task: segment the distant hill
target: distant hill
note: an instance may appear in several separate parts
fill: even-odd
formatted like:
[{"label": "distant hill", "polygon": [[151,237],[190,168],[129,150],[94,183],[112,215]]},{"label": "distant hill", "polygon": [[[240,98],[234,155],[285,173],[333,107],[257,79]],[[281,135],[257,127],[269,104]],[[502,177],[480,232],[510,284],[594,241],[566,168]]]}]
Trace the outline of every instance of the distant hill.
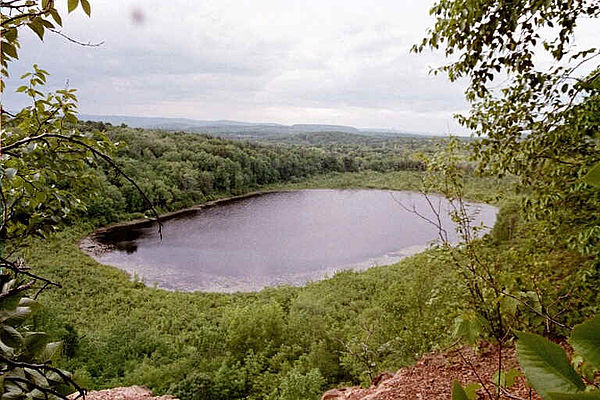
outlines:
[{"label": "distant hill", "polygon": [[400,137],[432,136],[425,133],[413,133],[382,129],[361,129],[349,126],[320,124],[302,124],[286,125],[274,123],[254,123],[224,120],[210,121],[181,118],[142,117],[113,115],[94,115],[80,114],[79,119],[84,120],[108,122],[114,125],[124,124],[135,128],[156,129],[202,133],[229,138],[248,139],[274,139],[309,133],[326,133],[337,132],[374,137],[385,137],[389,138]]}]

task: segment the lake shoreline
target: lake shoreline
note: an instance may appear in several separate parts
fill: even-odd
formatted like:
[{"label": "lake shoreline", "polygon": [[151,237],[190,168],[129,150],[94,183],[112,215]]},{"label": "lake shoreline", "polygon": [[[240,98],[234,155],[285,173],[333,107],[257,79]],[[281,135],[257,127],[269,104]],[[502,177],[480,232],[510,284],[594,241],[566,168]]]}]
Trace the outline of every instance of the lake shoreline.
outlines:
[{"label": "lake shoreline", "polygon": [[[115,267],[133,276],[143,276],[152,285],[168,291],[237,292],[256,292],[268,287],[283,285],[302,286],[311,281],[325,279],[342,270],[360,271],[376,266],[391,265],[426,249],[435,238],[427,233],[420,241],[414,242],[415,233],[431,231],[407,227],[404,219],[390,221],[390,206],[402,213],[410,212],[407,207],[398,210],[395,192],[407,196],[406,201],[417,201],[427,207],[417,192],[409,190],[369,189],[352,188],[342,189],[315,189],[262,190],[220,199],[162,215],[161,219],[164,224],[165,241],[158,239],[156,219],[135,220],[103,227],[81,239],[77,244],[80,250],[103,264]],[[321,249],[317,243],[324,243],[341,234],[337,231],[328,231],[328,227],[336,225],[324,222],[333,214],[338,221],[351,221],[345,232],[352,232],[351,237],[365,235],[356,245],[337,250],[331,246]],[[313,230],[306,238],[280,241],[278,236],[264,241],[269,247],[261,246],[261,240],[253,229],[262,226],[261,232],[288,232],[290,227],[303,227],[306,220]],[[248,211],[247,203],[263,205],[247,214],[258,220],[248,225],[243,218],[233,225],[219,225],[223,217],[222,211],[207,211],[216,206]],[[203,239],[193,243],[192,235],[178,226],[173,232],[173,225],[201,217],[208,227],[221,226],[214,232],[202,228]],[[297,192],[296,196],[319,200],[291,204],[313,204],[309,214],[302,208],[287,210],[272,203],[281,197],[287,200],[290,192]],[[151,244],[144,247],[151,257],[145,260],[139,257],[139,238],[149,238]],[[262,272],[267,264],[274,268],[274,274],[256,274],[244,275],[249,267]],[[408,242],[386,244],[390,235],[382,232],[395,232],[391,237],[410,237]],[[277,251],[268,250],[263,254],[271,254],[261,262],[262,255],[255,252],[257,248],[286,249],[281,257]],[[164,255],[169,246],[175,249],[185,249],[184,256]],[[345,204],[340,215],[335,214],[341,203],[337,195],[353,201]],[[235,239],[225,252],[219,247],[228,242],[230,236],[244,240]],[[304,248],[319,249],[315,254],[295,250]],[[227,257],[211,259],[216,249]],[[337,254],[337,259],[318,258],[325,254]],[[178,257],[185,261],[182,268],[172,261]],[[314,270],[301,270],[310,264],[322,266]],[[289,264],[294,268],[281,272],[276,269]],[[284,221],[283,225],[273,228],[272,221]],[[371,247],[360,251],[364,243],[371,243]],[[204,269],[197,270],[186,267],[202,265]],[[304,215],[315,215],[319,218],[305,219]],[[240,268],[227,272],[230,265]],[[219,216],[217,220],[211,220],[210,214]],[[330,192],[339,192],[332,199]],[[194,243],[209,244],[201,247]],[[371,210],[365,215],[362,210]]]},{"label": "lake shoreline", "polygon": [[95,229],[89,234],[80,239],[77,243],[78,248],[87,255],[91,257],[101,255],[113,249],[111,246],[102,243],[95,238],[111,230],[150,226],[160,221],[161,223],[185,214],[195,212],[203,209],[225,204],[236,201],[259,196],[266,194],[290,191],[295,189],[282,190],[273,190],[255,191],[239,195],[222,198],[184,208],[159,215],[159,218],[139,218],[128,221],[120,222],[111,224]]},{"label": "lake shoreline", "polygon": [[293,189],[289,190],[285,190],[275,190],[255,191],[240,195],[222,198],[210,201],[203,204],[199,204],[166,213],[159,215],[159,219],[155,218],[139,218],[129,221],[115,223],[95,229],[90,236],[92,236],[97,233],[103,233],[112,229],[151,225],[159,220],[162,222],[187,213],[219,205],[225,204],[229,202],[255,197],[266,194],[292,191]]},{"label": "lake shoreline", "polygon": [[76,242],[81,251],[90,256],[97,256],[103,254],[108,251],[113,250],[111,246],[100,242],[97,237],[112,230],[142,227],[146,227],[156,223],[160,220],[161,223],[180,216],[216,206],[227,204],[233,202],[264,195],[307,190],[388,190],[391,192],[404,192],[419,193],[415,190],[382,189],[376,188],[363,188],[359,187],[339,189],[335,188],[304,188],[300,189],[292,188],[270,189],[253,191],[240,195],[225,197],[173,211],[159,215],[159,219],[155,218],[139,218],[128,221],[113,223],[96,229]]}]

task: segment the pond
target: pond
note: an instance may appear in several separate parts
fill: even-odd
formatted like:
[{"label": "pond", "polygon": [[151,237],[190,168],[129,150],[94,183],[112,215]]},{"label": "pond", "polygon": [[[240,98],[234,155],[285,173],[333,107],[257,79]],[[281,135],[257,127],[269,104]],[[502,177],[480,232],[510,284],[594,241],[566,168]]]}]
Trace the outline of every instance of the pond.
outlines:
[{"label": "pond", "polygon": [[[150,222],[119,226],[98,231],[91,237],[92,243],[86,250],[101,263],[115,266],[143,280],[148,284],[171,290],[223,292],[256,291],[268,286],[285,285],[299,285],[331,276],[337,271],[345,269],[362,270],[379,265],[393,264],[402,258],[423,250],[438,237],[438,229],[423,218],[436,217],[426,199],[419,193],[378,190],[302,190],[296,191],[266,193],[227,201],[178,213],[164,220],[162,242],[158,236],[156,224]],[[497,208],[483,204],[469,204],[469,210],[473,213],[476,223],[491,227],[495,221]],[[443,226],[455,241],[453,225],[447,215],[449,205],[443,198],[430,197],[433,206],[441,210]],[[417,216],[412,210],[416,210],[421,216]]]}]

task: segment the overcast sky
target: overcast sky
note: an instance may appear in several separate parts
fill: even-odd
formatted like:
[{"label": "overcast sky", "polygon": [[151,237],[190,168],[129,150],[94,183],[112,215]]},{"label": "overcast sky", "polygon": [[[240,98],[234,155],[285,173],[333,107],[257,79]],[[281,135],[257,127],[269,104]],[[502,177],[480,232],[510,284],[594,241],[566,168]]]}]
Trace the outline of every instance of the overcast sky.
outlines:
[{"label": "overcast sky", "polygon": [[[16,78],[36,63],[51,73],[50,88],[63,88],[66,84],[78,90],[81,113],[165,117],[183,117],[208,120],[224,119],[255,122],[344,124],[359,127],[391,128],[440,134],[458,129],[451,115],[468,109],[463,97],[464,84],[450,84],[444,76],[429,75],[430,67],[444,64],[442,54],[410,55],[409,48],[421,39],[432,22],[427,12],[433,1],[421,0],[209,0],[205,1],[121,0],[93,0],[92,17],[88,19],[80,8],[63,19],[64,33],[85,42],[105,42],[102,46],[94,48],[77,46],[56,35],[48,34],[43,44],[31,32],[22,31],[20,60],[10,66],[11,74],[2,103],[8,109],[17,109],[25,105],[23,96],[12,93],[19,83]],[[600,37],[600,29],[596,26],[588,29],[583,36],[589,39]]]}]

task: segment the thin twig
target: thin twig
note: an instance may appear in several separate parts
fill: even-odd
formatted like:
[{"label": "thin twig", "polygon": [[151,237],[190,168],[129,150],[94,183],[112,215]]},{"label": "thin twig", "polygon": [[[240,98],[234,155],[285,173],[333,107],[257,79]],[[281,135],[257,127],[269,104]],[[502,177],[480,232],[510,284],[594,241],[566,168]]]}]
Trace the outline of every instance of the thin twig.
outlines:
[{"label": "thin twig", "polygon": [[103,41],[96,43],[89,42],[87,43],[74,39],[58,30],[53,28],[48,29],[48,30],[68,40],[69,41],[81,46],[90,47],[98,47],[104,44],[104,41]]},{"label": "thin twig", "polygon": [[59,288],[63,287],[60,284],[39,276],[27,271],[23,268],[19,266],[14,263],[7,260],[0,256],[0,265],[9,269],[18,274],[20,273],[36,280],[39,280],[49,285],[54,286]]},{"label": "thin twig", "polygon": [[484,390],[487,394],[490,399],[494,399],[492,395],[488,389],[485,383],[477,371],[477,370],[473,364],[464,356],[460,350],[461,349],[457,349],[457,352],[462,359],[471,369],[474,373],[477,379]]}]

